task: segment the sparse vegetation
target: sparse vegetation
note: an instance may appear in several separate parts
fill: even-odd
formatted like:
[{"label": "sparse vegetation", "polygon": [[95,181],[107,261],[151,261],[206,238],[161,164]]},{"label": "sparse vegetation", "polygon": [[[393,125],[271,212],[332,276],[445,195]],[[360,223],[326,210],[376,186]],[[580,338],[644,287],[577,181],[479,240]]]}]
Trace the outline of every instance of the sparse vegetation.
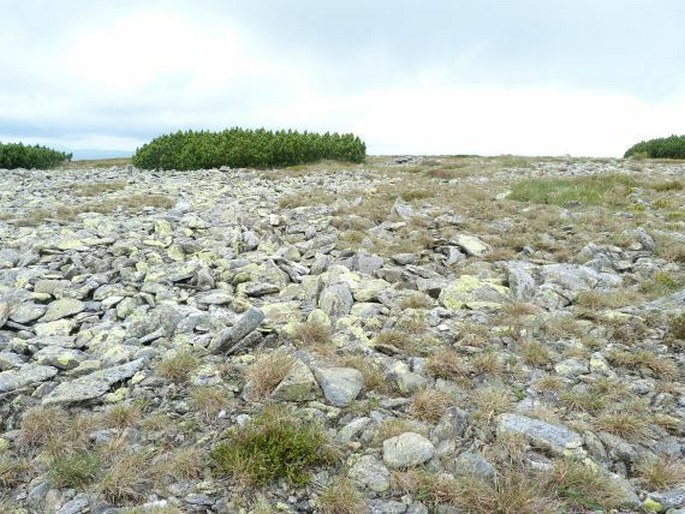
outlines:
[{"label": "sparse vegetation", "polygon": [[287,375],[290,371],[295,362],[294,358],[282,351],[278,351],[261,357],[246,370],[246,377],[253,385],[254,394],[258,397],[264,397],[270,394]]},{"label": "sparse vegetation", "polygon": [[434,423],[443,415],[451,403],[449,395],[447,393],[433,389],[428,389],[419,392],[414,395],[410,406],[410,412],[419,419]]},{"label": "sparse vegetation", "polygon": [[199,367],[200,361],[198,357],[186,351],[180,351],[162,360],[158,367],[158,371],[160,375],[173,382],[180,383],[186,382],[189,378],[192,372]]},{"label": "sparse vegetation", "polygon": [[557,178],[524,180],[514,184],[509,198],[513,200],[562,206],[575,203],[582,205],[602,205],[607,207],[614,206],[626,205],[629,191],[638,185],[637,181],[629,175],[614,174],[616,175],[603,174],[572,178]]},{"label": "sparse vegetation", "polygon": [[308,481],[308,470],[314,466],[330,462],[334,455],[326,448],[327,442],[323,429],[317,422],[298,419],[283,406],[268,406],[246,426],[231,431],[225,441],[220,443],[213,448],[211,454],[216,472],[221,475],[227,475],[240,483],[262,485],[277,477],[283,478],[291,484],[302,484]]},{"label": "sparse vegetation", "polygon": [[317,502],[318,510],[321,514],[363,514],[367,512],[366,503],[362,496],[349,479],[339,477],[334,479],[320,494]]},{"label": "sparse vegetation", "polygon": [[646,458],[641,461],[636,467],[637,474],[644,483],[652,490],[663,490],[677,485],[685,481],[685,464],[679,459],[671,457],[659,456],[661,457]]}]

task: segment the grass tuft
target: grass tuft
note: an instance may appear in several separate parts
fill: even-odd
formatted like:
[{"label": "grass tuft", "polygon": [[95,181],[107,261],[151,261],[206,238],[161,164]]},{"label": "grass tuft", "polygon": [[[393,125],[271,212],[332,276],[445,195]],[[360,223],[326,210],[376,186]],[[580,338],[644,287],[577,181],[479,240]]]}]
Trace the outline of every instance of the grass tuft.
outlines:
[{"label": "grass tuft", "polygon": [[266,355],[260,358],[246,369],[246,378],[252,382],[254,394],[258,397],[263,398],[270,394],[288,374],[295,362],[294,358],[283,351],[279,351]]},{"label": "grass tuft", "polygon": [[321,514],[363,514],[369,511],[363,497],[349,479],[339,477],[333,480],[321,493],[318,498],[318,512]]},{"label": "grass tuft", "polygon": [[252,485],[263,485],[278,477],[284,478],[290,484],[303,485],[309,480],[308,471],[311,467],[329,462],[332,458],[331,452],[327,450],[325,433],[322,426],[317,422],[300,420],[282,406],[267,406],[260,415],[252,420],[244,427],[230,431],[226,440],[213,447],[211,454],[216,472],[220,475],[228,475],[241,483]]},{"label": "grass tuft", "polygon": [[159,364],[158,373],[165,378],[175,383],[184,383],[188,381],[192,372],[200,366],[200,361],[198,357],[186,351],[182,351],[166,358]]}]

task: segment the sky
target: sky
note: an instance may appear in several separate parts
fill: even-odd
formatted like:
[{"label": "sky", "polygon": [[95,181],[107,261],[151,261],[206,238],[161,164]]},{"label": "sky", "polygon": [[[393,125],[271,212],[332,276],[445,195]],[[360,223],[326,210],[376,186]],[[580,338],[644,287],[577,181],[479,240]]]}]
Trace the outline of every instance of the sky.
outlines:
[{"label": "sky", "polygon": [[159,0],[0,0],[0,142],[36,143],[73,151],[76,157],[97,157],[129,154],[155,136],[184,129],[218,130],[233,127],[353,132],[366,141],[368,154],[439,154],[619,156],[636,141],[685,132],[685,0]]}]

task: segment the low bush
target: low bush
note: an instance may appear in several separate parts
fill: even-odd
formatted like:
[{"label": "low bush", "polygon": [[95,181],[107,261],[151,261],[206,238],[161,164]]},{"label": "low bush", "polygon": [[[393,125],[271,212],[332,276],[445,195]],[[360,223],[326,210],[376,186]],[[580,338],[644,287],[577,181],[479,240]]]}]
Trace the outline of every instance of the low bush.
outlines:
[{"label": "low bush", "polygon": [[639,142],[628,149],[624,154],[624,158],[634,157],[635,158],[641,158],[645,157],[652,158],[660,158],[685,159],[685,135],[677,136],[675,134],[665,138],[658,138]]},{"label": "low bush", "polygon": [[252,130],[237,128],[232,128],[219,132],[199,131],[181,131],[156,138],[136,150],[131,163],[138,167],[148,169],[168,169],[187,170],[225,166],[236,167],[271,168],[291,166],[327,159],[360,163],[364,161],[367,148],[360,138],[352,134],[325,133],[321,134],[292,131],[268,131],[264,129]]},{"label": "low bush", "polygon": [[65,162],[71,160],[72,154],[63,153],[40,145],[25,145],[21,143],[0,143],[0,168],[12,169],[19,168],[34,169],[46,169],[53,168]]}]

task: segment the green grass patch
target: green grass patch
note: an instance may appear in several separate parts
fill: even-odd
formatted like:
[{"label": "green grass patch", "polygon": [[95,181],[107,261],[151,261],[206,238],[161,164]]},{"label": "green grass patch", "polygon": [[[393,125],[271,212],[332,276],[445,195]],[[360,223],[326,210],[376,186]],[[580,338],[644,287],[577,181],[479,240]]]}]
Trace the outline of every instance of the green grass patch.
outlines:
[{"label": "green grass patch", "polygon": [[50,475],[55,485],[59,487],[82,488],[94,480],[101,466],[100,458],[94,452],[85,450],[55,459],[50,466]]},{"label": "green grass patch", "polygon": [[227,475],[242,483],[253,485],[263,485],[278,477],[283,477],[289,484],[301,485],[307,483],[309,479],[308,471],[311,467],[331,462],[336,457],[327,443],[327,439],[322,425],[314,421],[304,421],[282,406],[267,406],[260,415],[253,419],[244,427],[230,431],[227,439],[214,447],[210,453],[216,472],[220,475]]},{"label": "green grass patch", "polygon": [[571,178],[527,179],[514,184],[511,193],[508,198],[512,200],[561,206],[574,203],[586,205],[624,206],[628,203],[627,198],[632,189],[640,184],[631,176],[622,174],[604,174],[583,177]]}]

